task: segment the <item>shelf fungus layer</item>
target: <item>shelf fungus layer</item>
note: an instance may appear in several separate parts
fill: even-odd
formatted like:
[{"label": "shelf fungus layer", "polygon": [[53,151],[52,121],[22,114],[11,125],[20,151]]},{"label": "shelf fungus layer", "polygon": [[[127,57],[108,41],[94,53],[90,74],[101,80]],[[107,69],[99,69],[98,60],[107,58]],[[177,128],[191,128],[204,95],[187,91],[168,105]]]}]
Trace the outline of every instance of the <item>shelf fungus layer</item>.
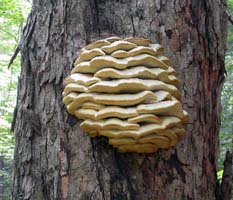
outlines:
[{"label": "shelf fungus layer", "polygon": [[88,45],[81,50],[77,59],[76,59],[70,76],[66,78],[66,85],[63,94],[63,101],[66,106],[67,111],[71,114],[82,120],[80,126],[84,132],[88,133],[91,137],[102,136],[109,138],[109,143],[120,152],[152,153],[160,149],[166,149],[174,147],[181,137],[185,135],[184,124],[189,122],[188,113],[183,110],[180,100],[179,81],[176,76],[176,72],[171,65],[171,61],[164,55],[164,48],[158,44],[152,44],[149,39],[131,37],[124,39],[117,37],[110,37],[93,43]]}]

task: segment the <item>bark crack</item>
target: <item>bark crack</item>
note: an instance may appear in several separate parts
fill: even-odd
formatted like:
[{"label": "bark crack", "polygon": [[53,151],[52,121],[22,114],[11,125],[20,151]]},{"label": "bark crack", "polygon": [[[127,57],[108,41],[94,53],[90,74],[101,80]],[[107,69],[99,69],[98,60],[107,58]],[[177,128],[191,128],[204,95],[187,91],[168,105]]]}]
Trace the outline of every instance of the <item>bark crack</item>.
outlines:
[{"label": "bark crack", "polygon": [[101,35],[101,30],[99,24],[99,9],[97,0],[90,0],[88,1],[89,3],[90,9],[92,17],[92,18],[94,25],[93,23],[93,28],[94,32],[96,28],[97,30],[97,32],[99,39]]},{"label": "bark crack", "polygon": [[133,32],[133,37],[135,37],[136,33],[134,22],[133,16],[134,15],[130,14],[130,19],[132,24]]},{"label": "bark crack", "polygon": [[94,160],[94,164],[96,169],[96,176],[100,190],[100,191],[102,194],[103,200],[105,200],[105,194],[104,189],[102,185],[102,181],[100,175],[101,170],[98,165],[99,162],[95,154],[97,152],[98,152],[96,148],[96,145],[94,141],[95,139],[90,138],[92,149],[92,156]]},{"label": "bark crack", "polygon": [[116,155],[120,154],[115,151],[114,154],[115,152],[115,158],[117,166],[116,166],[117,168],[123,176],[125,179],[126,180],[130,195],[130,199],[133,200],[137,199],[136,198],[136,193],[133,188],[132,183],[132,182],[129,177],[129,174],[127,166],[128,166],[127,163],[126,164],[124,160],[120,160],[120,158]]},{"label": "bark crack", "polygon": [[50,11],[48,19],[48,25],[47,32],[48,30],[47,36],[46,45],[50,44],[49,43],[50,37],[50,31],[52,24],[52,23],[53,9],[53,7]]}]

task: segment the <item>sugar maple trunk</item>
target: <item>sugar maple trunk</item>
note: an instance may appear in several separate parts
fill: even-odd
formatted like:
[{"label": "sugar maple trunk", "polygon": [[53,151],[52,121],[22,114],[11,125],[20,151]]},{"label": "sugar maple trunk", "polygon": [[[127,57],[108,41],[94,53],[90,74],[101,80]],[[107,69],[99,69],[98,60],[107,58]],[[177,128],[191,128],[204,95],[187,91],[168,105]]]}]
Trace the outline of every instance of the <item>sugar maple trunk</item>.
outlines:
[{"label": "sugar maple trunk", "polygon": [[[212,200],[216,199],[216,169],[218,150],[218,138],[220,122],[220,96],[221,88],[224,77],[224,60],[227,18],[225,1],[197,0],[146,1],[140,0],[127,1],[123,0],[34,0],[32,10],[22,36],[20,47],[22,56],[22,69],[19,80],[17,104],[13,126],[16,138],[14,173],[13,199],[31,199],[35,200],[50,199],[81,199],[106,200],[110,199],[121,200],[125,199],[140,200],[155,199],[164,200],[181,199]],[[106,138],[91,138],[80,130],[78,120],[67,113],[62,102],[62,91],[64,87],[64,80],[72,68],[79,49],[85,45],[98,39],[114,35],[122,37],[131,36],[145,37],[161,44],[165,47],[167,56],[171,59],[181,81],[180,87],[184,109],[188,111],[191,117],[190,122],[187,126],[187,136],[182,139],[176,147],[169,150],[160,150],[153,154],[120,154],[108,144]]]}]

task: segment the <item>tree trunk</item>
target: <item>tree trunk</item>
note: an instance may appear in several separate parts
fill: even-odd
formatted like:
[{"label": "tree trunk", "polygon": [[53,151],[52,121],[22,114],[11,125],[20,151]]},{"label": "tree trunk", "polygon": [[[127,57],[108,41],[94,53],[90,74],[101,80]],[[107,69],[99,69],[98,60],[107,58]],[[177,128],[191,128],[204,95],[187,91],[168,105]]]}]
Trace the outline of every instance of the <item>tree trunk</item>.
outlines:
[{"label": "tree trunk", "polygon": [[[220,102],[221,87],[224,79],[224,61],[227,17],[225,0],[172,0],[168,1],[164,0],[110,0],[34,0],[32,11],[30,15],[21,40],[22,70],[19,80],[18,98],[13,127],[16,137],[14,181],[13,199],[24,199],[41,200],[45,199],[94,200],[123,200],[127,199],[136,200],[148,200],[152,199],[167,200],[208,200],[216,200],[216,174],[218,151],[218,139],[221,107]],[[62,102],[63,81],[69,74],[78,50],[87,44],[101,38],[114,35],[122,37],[133,36],[144,37],[161,44],[165,47],[167,56],[171,59],[181,81],[180,87],[184,109],[188,111],[191,117],[190,122],[187,126],[187,136],[182,139],[175,148],[168,150],[160,150],[153,154],[119,153],[109,145],[105,137],[92,139],[79,128],[80,121],[68,114]]]},{"label": "tree trunk", "polygon": [[227,151],[224,163],[224,172],[222,178],[221,188],[219,188],[220,190],[220,200],[233,200],[233,194],[232,196],[233,188],[233,151]]}]

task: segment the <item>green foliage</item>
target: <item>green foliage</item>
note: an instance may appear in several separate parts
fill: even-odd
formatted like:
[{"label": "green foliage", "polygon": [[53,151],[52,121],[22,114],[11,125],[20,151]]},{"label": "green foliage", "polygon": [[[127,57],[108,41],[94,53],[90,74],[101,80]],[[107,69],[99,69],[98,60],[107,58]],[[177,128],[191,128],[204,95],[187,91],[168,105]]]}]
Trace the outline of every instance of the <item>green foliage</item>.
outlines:
[{"label": "green foliage", "polygon": [[224,84],[221,98],[222,104],[221,124],[220,137],[220,148],[219,165],[219,169],[223,169],[223,162],[225,158],[225,154],[228,148],[229,149],[233,149],[233,52],[232,50],[228,51],[225,60],[227,74],[226,79]]},{"label": "green foliage", "polygon": [[[232,54],[233,52],[233,26],[230,22],[228,25],[228,33],[227,44],[227,48],[228,52],[226,53],[229,54],[229,53]],[[233,0],[228,0],[227,3],[227,9],[228,15],[233,16]]]},{"label": "green foliage", "polygon": [[0,194],[0,199],[3,200],[7,200],[9,199],[9,195],[11,191],[10,192],[12,183],[11,177],[12,169],[12,161],[10,160],[6,160],[2,157],[0,157],[0,163],[1,167],[0,172],[0,186],[3,192],[1,193]]},{"label": "green foliage", "polygon": [[[221,121],[220,140],[220,153],[218,165],[219,170],[223,170],[223,163],[225,158],[225,154],[228,148],[229,149],[233,149],[233,25],[230,23],[228,23],[228,29],[227,46],[227,50],[225,59],[226,75],[226,79],[224,84],[222,93],[221,97],[222,105]],[[227,11],[229,15],[233,16],[233,0],[228,0],[227,2],[228,7]]]},{"label": "green foliage", "polygon": [[10,188],[11,182],[11,178],[13,153],[15,144],[14,136],[10,130],[13,114],[14,109],[16,101],[17,87],[17,83],[20,70],[20,59],[18,56],[9,70],[8,65],[10,59],[13,54],[16,47],[19,41],[19,38],[22,27],[27,15],[30,8],[30,3],[25,0],[0,0],[0,77],[5,77],[1,79],[0,86],[0,187],[3,188],[3,194],[0,194],[0,199],[9,199]]},{"label": "green foliage", "polygon": [[231,14],[229,15],[233,14],[233,0],[227,0],[227,10],[228,14]]},{"label": "green foliage", "polygon": [[0,0],[0,46],[0,76],[5,78],[0,81],[0,116],[1,114],[0,123],[0,154],[8,158],[12,158],[12,153],[14,144],[14,140],[12,135],[10,132],[10,125],[12,120],[12,116],[15,103],[16,92],[17,82],[17,78],[20,69],[19,58],[14,62],[10,71],[7,67],[11,56],[18,42],[18,37],[19,27],[21,27],[24,20],[21,5],[19,0],[19,2],[11,0]]},{"label": "green foliage", "polygon": [[217,181],[218,179],[220,183],[221,182],[224,170],[223,172],[223,170],[219,170],[217,173]]},{"label": "green foliage", "polygon": [[0,16],[1,16],[12,25],[16,25],[22,23],[24,20],[22,12],[22,10],[21,6],[20,1],[4,0],[0,0]]}]

